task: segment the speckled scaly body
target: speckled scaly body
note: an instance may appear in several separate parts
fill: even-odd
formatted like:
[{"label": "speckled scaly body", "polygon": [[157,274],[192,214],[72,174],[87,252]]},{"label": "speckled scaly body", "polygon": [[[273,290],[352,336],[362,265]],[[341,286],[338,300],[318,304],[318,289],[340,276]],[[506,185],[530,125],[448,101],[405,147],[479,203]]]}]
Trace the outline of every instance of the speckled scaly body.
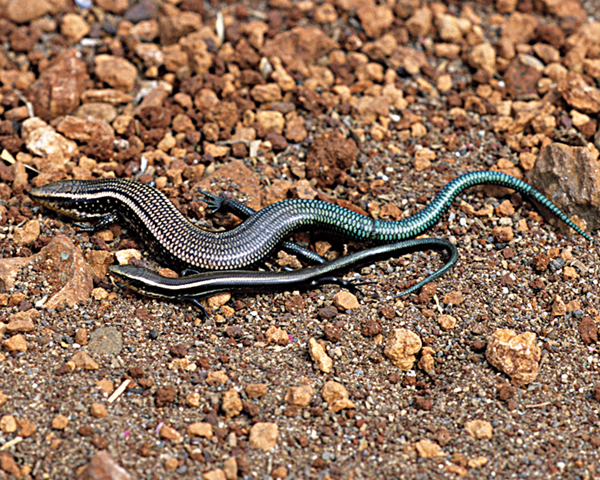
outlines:
[{"label": "speckled scaly body", "polygon": [[437,223],[459,193],[475,185],[489,184],[507,187],[532,198],[547,208],[578,233],[593,242],[591,238],[578,227],[554,204],[531,186],[520,180],[500,172],[478,171],[457,177],[445,186],[429,205],[413,216],[398,221],[376,220],[336,205],[316,200],[295,199],[278,202],[259,211],[237,227],[229,231],[216,233],[204,231],[190,223],[161,192],[152,187],[128,180],[118,179],[84,180],[71,180],[56,182],[31,190],[30,195],[44,206],[80,220],[98,220],[105,225],[122,218],[130,224],[150,246],[162,262],[174,268],[191,268],[199,270],[219,270],[243,268],[261,262],[288,234],[303,230],[318,230],[327,231],[349,239],[377,244],[391,243],[413,238],[423,233]]}]

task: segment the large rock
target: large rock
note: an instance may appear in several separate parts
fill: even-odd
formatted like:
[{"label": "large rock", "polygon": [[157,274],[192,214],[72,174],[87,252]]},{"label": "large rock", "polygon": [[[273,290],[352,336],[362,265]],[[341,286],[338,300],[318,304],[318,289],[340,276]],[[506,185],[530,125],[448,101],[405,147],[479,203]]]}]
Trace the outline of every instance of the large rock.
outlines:
[{"label": "large rock", "polygon": [[22,124],[22,135],[26,147],[32,154],[36,155],[32,162],[34,166],[44,173],[63,172],[67,169],[65,165],[78,151],[77,144],[73,141],[67,139],[62,135],[56,132],[55,129],[37,117],[26,119]]},{"label": "large rock", "polygon": [[274,38],[266,40],[262,53],[265,57],[279,57],[284,65],[293,64],[297,62],[313,62],[322,56],[327,54],[337,47],[337,43],[333,40],[325,35],[320,29],[305,27],[297,27],[289,31],[278,33]]},{"label": "large rock", "polygon": [[58,116],[65,115],[74,111],[80,105],[80,97],[89,78],[86,63],[78,57],[79,53],[72,48],[59,54],[41,74],[39,78],[27,89],[26,96],[33,105],[34,112],[44,120],[48,121]]},{"label": "large rock", "polygon": [[44,15],[52,10],[52,3],[46,0],[10,0],[7,7],[7,13],[10,20],[16,23],[24,23],[29,22]]},{"label": "large rock", "polygon": [[351,139],[346,139],[343,135],[338,132],[327,132],[315,138],[311,145],[307,154],[306,166],[307,178],[316,178],[317,182],[320,187],[332,187],[339,183],[343,182],[344,174],[354,163],[358,154],[358,148],[355,142]]},{"label": "large rock", "polygon": [[491,365],[510,376],[512,380],[521,385],[533,382],[536,378],[539,372],[539,364],[541,357],[541,352],[539,347],[536,342],[536,336],[531,332],[526,332],[519,335],[515,332],[511,330],[499,329],[491,335],[488,341],[486,352],[486,358]]},{"label": "large rock", "polygon": [[598,162],[586,147],[572,147],[554,142],[543,149],[529,175],[529,182],[559,207],[570,217],[576,215],[587,223],[587,230],[591,231],[600,227],[600,170]]},{"label": "large rock", "polygon": [[50,295],[48,300],[42,307],[56,309],[66,305],[72,306],[76,303],[86,301],[90,297],[93,286],[91,269],[84,260],[82,252],[70,239],[63,235],[58,235],[38,253],[27,258],[0,259],[0,285],[5,292],[12,287],[20,271],[28,265],[35,265],[44,276],[46,280]]},{"label": "large rock", "polygon": [[96,452],[79,476],[79,480],[133,480],[134,478],[112,458],[108,452],[104,450]]}]

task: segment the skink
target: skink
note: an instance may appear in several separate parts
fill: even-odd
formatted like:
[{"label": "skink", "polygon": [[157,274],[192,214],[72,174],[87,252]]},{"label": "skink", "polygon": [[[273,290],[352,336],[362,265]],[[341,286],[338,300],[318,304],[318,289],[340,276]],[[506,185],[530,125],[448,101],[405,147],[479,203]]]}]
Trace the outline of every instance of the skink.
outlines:
[{"label": "skink", "polygon": [[[218,196],[199,189],[197,190],[205,197],[204,201],[207,205],[212,214],[218,211],[224,212],[227,211],[234,214],[241,219],[245,220],[254,215],[256,211],[247,205],[230,198],[225,197],[225,195]],[[326,260],[317,253],[289,241],[282,241],[280,247],[284,250],[303,259],[311,264],[317,264],[324,263]]]},{"label": "skink", "polygon": [[324,230],[350,239],[378,244],[392,243],[416,237],[437,223],[459,193],[474,185],[491,184],[511,188],[538,201],[574,230],[590,241],[595,242],[576,225],[554,204],[531,186],[520,180],[500,172],[477,171],[459,176],[446,185],[429,205],[413,216],[397,221],[377,220],[336,205],[316,200],[295,199],[278,202],[262,209],[234,229],[219,233],[207,232],[191,224],[162,193],[150,186],[124,179],[74,180],[60,181],[32,189],[30,195],[34,200],[51,209],[76,219],[98,221],[96,228],[103,227],[121,218],[133,226],[163,263],[175,269],[217,270],[238,269],[256,264],[264,258],[288,235],[299,230]]},{"label": "skink", "polygon": [[276,272],[266,271],[233,271],[207,272],[176,278],[164,277],[146,268],[132,265],[114,265],[109,267],[110,274],[136,292],[150,297],[168,299],[197,299],[211,296],[223,292],[239,293],[244,294],[314,288],[324,284],[334,284],[353,289],[355,284],[336,277],[339,273],[386,258],[426,250],[445,250],[449,255],[445,264],[438,270],[397,296],[403,296],[415,291],[425,284],[441,276],[458,261],[458,253],[456,247],[447,240],[431,238],[423,238],[410,240],[374,247],[341,257],[335,260],[312,267],[293,271]]}]

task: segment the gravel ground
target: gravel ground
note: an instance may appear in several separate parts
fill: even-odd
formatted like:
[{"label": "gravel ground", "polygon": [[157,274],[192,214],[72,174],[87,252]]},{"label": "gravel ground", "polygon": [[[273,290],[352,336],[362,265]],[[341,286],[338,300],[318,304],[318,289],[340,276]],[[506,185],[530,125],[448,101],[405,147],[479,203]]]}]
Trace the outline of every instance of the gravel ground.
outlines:
[{"label": "gravel ground", "polygon": [[[577,64],[578,49],[563,40],[600,13],[597,2],[495,1],[435,3],[401,0],[380,6],[350,2],[247,2],[231,5],[184,0],[167,2],[98,0],[90,11],[69,2],[1,2],[0,33],[3,44],[0,144],[9,163],[0,169],[1,282],[10,269],[16,275],[0,295],[0,479],[130,478],[126,472],[99,475],[115,461],[135,479],[249,478],[326,479],[437,478],[595,478],[600,476],[600,388],[597,344],[599,252],[586,241],[544,217],[526,197],[487,187],[466,191],[429,235],[451,239],[462,256],[454,269],[416,295],[392,297],[441,265],[439,255],[422,253],[378,263],[344,277],[366,282],[356,305],[334,285],[311,291],[216,298],[207,321],[193,305],[142,298],[111,283],[104,273],[116,250],[134,249],[143,254],[137,263],[159,268],[136,234],[122,225],[94,234],[81,233],[72,221],[34,205],[26,194],[32,187],[63,178],[132,177],[155,183],[194,223],[229,229],[239,221],[230,215],[208,215],[197,187],[230,194],[257,208],[285,198],[321,198],[383,218],[401,219],[422,209],[449,180],[470,171],[494,168],[525,178],[543,147],[557,141],[594,151],[600,93],[578,103],[566,93],[558,94],[552,71],[515,67],[509,49],[580,74],[582,58],[598,61],[600,50],[589,45]],[[486,357],[494,333],[501,329],[533,333],[540,352],[539,373],[525,383],[492,366]],[[424,347],[407,370],[394,365],[386,348],[396,328],[416,333]],[[319,233],[298,233],[293,239],[331,257],[362,247]],[[333,367],[326,373],[308,352],[311,338],[321,344]],[[47,305],[64,286],[78,303]],[[600,80],[592,63],[582,76],[594,89]],[[267,56],[276,73],[263,79],[264,65]],[[533,20],[552,29],[526,32]],[[225,43],[215,34],[224,15]],[[81,261],[82,267],[63,267],[59,260]],[[512,234],[508,240],[499,236],[499,226]],[[517,112],[535,112],[522,123]],[[286,260],[275,256],[268,263],[276,266]]]}]

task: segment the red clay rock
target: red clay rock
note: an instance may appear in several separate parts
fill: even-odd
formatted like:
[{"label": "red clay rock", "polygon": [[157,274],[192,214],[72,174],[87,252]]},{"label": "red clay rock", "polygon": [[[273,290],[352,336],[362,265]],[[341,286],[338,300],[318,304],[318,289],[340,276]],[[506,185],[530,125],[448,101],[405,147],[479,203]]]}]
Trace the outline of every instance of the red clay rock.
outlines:
[{"label": "red clay rock", "polygon": [[57,235],[52,241],[37,254],[25,259],[0,259],[0,279],[8,289],[13,282],[20,268],[28,264],[36,264],[44,274],[50,288],[53,293],[45,304],[43,308],[56,308],[66,305],[72,306],[76,303],[85,301],[90,297],[93,286],[92,277],[92,272],[83,257],[81,250],[77,247],[65,235]]},{"label": "red clay rock", "polygon": [[117,14],[124,12],[128,8],[129,4],[128,0],[95,0],[95,4],[100,8],[109,12]]},{"label": "red clay rock", "polygon": [[528,181],[569,216],[576,215],[587,223],[587,230],[594,230],[600,227],[600,172],[597,161],[586,147],[572,147],[554,142],[543,149],[529,175]]},{"label": "red clay rock", "polygon": [[20,0],[11,0],[8,4],[7,9],[7,13],[10,20],[16,23],[26,23],[36,19],[44,15],[52,10],[52,2],[47,0],[24,1]]},{"label": "red clay rock", "polygon": [[502,37],[513,44],[527,43],[535,37],[535,31],[539,21],[537,17],[533,15],[518,12],[514,12],[502,26]]},{"label": "red clay rock", "polygon": [[113,459],[107,451],[103,450],[95,453],[94,455],[83,471],[78,480],[134,480],[134,478]]},{"label": "red clay rock", "polygon": [[519,55],[513,59],[503,76],[507,90],[513,99],[526,99],[536,94],[537,83],[542,76],[544,66],[540,61],[529,55]]},{"label": "red clay rock", "polygon": [[170,45],[175,43],[182,37],[201,28],[202,26],[202,16],[194,12],[180,12],[174,15],[162,16],[159,21],[160,31],[160,41],[161,45]]},{"label": "red clay rock", "polygon": [[22,478],[21,472],[19,467],[14,458],[12,454],[6,451],[0,451],[0,470],[13,475],[14,477],[18,479]]},{"label": "red clay rock", "polygon": [[367,4],[356,11],[366,35],[370,37],[378,37],[391,26],[394,21],[394,15],[391,9],[384,5],[380,5],[376,6]]},{"label": "red clay rock", "polygon": [[582,320],[579,325],[579,330],[581,337],[583,343],[587,345],[591,344],[595,344],[598,340],[598,327],[596,323],[592,318],[588,316],[584,316]]},{"label": "red clay rock", "polygon": [[76,303],[85,301],[90,297],[93,286],[91,270],[84,259],[81,250],[72,243],[66,236],[58,235],[35,256],[40,268],[45,274],[46,279],[53,290],[57,290],[44,305],[44,308],[51,308],[55,309],[65,305],[72,306]]},{"label": "red clay rock", "polygon": [[135,85],[135,80],[137,76],[137,70],[133,64],[123,58],[109,55],[99,55],[94,59],[95,65],[95,73],[99,79],[113,88],[126,92],[132,91]]},{"label": "red clay rock", "polygon": [[355,161],[358,154],[358,149],[356,143],[351,139],[344,138],[342,134],[338,132],[332,131],[319,136],[313,141],[307,154],[306,169],[308,178],[316,178],[317,182],[320,187],[331,187],[339,183],[344,172],[346,172]]},{"label": "red clay rock", "polygon": [[316,61],[319,58],[327,54],[337,47],[337,43],[324,34],[322,30],[315,28],[296,27],[290,31],[279,33],[272,39],[267,40],[262,51],[263,55],[267,57],[279,57],[285,66],[299,61],[304,62]]},{"label": "red clay rock", "polygon": [[562,95],[565,101],[573,108],[584,113],[598,113],[600,110],[600,90],[586,82],[580,74],[571,72],[559,83],[559,91]]},{"label": "red clay rock", "polygon": [[65,115],[74,111],[80,105],[80,97],[89,78],[86,63],[79,58],[76,50],[69,49],[59,54],[41,74],[38,79],[26,90],[25,94],[32,105],[36,115],[47,121],[61,115]]}]

